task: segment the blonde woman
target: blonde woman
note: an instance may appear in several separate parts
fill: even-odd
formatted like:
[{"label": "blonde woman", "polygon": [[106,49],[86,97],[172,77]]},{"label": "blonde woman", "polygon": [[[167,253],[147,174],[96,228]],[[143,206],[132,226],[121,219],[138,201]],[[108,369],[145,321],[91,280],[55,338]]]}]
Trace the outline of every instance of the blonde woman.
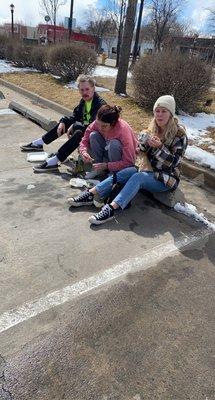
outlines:
[{"label": "blonde woman", "polygon": [[[144,152],[146,156],[139,172],[132,168],[127,168],[122,170],[117,173],[117,182],[125,185],[118,195],[114,199],[111,203],[104,206],[99,213],[94,215],[89,218],[90,223],[97,225],[102,224],[109,220],[113,219],[115,210],[120,208],[124,209],[127,205],[134,197],[141,188],[153,193],[158,192],[167,192],[176,189],[179,183],[180,177],[180,169],[181,159],[187,147],[187,137],[184,128],[180,126],[175,115],[175,110],[176,106],[174,98],[169,95],[165,95],[158,98],[154,105],[153,109],[154,117],[149,126],[147,133],[141,136],[139,142],[140,151]],[[113,178],[114,177],[110,176],[93,188],[70,200],[70,205],[75,206],[93,204],[93,198],[96,193],[103,197],[107,197],[111,191]],[[85,194],[85,202],[81,201],[81,197]]]}]

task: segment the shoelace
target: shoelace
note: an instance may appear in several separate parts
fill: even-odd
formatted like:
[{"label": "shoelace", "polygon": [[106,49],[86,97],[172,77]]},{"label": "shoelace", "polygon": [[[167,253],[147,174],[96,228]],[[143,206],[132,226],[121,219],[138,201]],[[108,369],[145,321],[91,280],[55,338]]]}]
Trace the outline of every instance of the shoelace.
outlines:
[{"label": "shoelace", "polygon": [[110,212],[111,210],[109,206],[105,206],[97,215],[96,213],[96,218],[98,219],[102,219],[110,216]]},{"label": "shoelace", "polygon": [[75,201],[81,201],[90,200],[92,196],[89,192],[85,192],[81,194],[75,198]]}]

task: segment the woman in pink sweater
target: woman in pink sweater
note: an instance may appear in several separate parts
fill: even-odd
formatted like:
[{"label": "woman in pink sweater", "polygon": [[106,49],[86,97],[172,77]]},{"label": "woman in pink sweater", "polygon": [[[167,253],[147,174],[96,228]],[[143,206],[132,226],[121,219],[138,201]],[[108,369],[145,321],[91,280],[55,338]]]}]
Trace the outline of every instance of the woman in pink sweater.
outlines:
[{"label": "woman in pink sweater", "polygon": [[92,168],[95,173],[98,173],[106,170],[112,172],[118,171],[128,167],[134,166],[136,157],[137,141],[133,129],[123,120],[119,118],[121,109],[120,107],[107,105],[103,105],[98,111],[96,120],[88,126],[83,137],[79,147],[79,151],[85,163],[92,163]]}]

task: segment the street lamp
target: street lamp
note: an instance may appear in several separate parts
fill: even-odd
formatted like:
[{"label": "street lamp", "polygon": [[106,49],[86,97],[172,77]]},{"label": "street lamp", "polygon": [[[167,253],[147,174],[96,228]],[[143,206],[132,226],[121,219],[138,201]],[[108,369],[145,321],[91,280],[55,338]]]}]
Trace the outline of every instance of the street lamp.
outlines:
[{"label": "street lamp", "polygon": [[72,0],[71,1],[70,7],[70,11],[69,26],[69,42],[71,39],[72,26],[73,14],[73,7],[74,3],[73,5],[74,1]]},{"label": "street lamp", "polygon": [[15,6],[12,4],[10,5],[11,15],[11,27],[12,37],[14,34],[14,18],[13,20],[14,10]]}]

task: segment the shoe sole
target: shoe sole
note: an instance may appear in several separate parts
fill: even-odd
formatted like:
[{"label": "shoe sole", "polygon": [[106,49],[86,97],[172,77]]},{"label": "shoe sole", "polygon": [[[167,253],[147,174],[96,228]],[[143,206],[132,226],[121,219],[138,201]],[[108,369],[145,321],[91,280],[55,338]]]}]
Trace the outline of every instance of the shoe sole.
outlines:
[{"label": "shoe sole", "polygon": [[45,173],[56,172],[58,171],[59,173],[59,169],[58,168],[52,169],[38,169],[33,167],[33,171],[36,173]]},{"label": "shoe sole", "polygon": [[85,203],[87,202],[79,202],[79,203],[68,200],[67,201],[70,206],[76,207],[85,206],[92,205],[94,204],[92,200],[92,202]]},{"label": "shoe sole", "polygon": [[40,152],[44,151],[43,148],[39,149],[27,148],[20,148],[22,152]]},{"label": "shoe sole", "polygon": [[101,225],[105,223],[114,219],[114,216],[110,217],[108,219],[100,221],[100,220],[93,219],[89,218],[88,221],[91,223],[89,224],[97,225]]}]

